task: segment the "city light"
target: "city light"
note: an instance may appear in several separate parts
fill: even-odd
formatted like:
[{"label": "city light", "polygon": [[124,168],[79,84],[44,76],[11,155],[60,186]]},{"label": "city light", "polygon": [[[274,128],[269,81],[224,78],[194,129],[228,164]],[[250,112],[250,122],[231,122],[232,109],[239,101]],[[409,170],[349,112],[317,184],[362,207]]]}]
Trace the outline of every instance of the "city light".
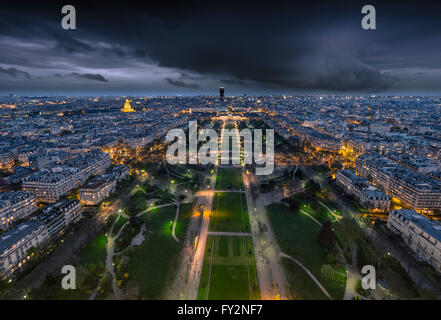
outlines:
[{"label": "city light", "polygon": [[[234,315],[282,318],[270,309],[287,310],[290,317],[301,314],[301,304],[280,303],[275,300],[441,300],[441,136],[440,5],[434,2],[393,5],[347,3],[343,6],[304,3],[253,3],[204,2],[181,6],[120,3],[102,6],[87,6],[40,3],[31,6],[18,3],[5,3],[1,41],[0,76],[0,298],[15,300],[170,300],[178,303],[143,308],[166,317],[218,318]],[[200,300],[232,301],[217,306]],[[322,309],[331,314],[332,301]]]}]

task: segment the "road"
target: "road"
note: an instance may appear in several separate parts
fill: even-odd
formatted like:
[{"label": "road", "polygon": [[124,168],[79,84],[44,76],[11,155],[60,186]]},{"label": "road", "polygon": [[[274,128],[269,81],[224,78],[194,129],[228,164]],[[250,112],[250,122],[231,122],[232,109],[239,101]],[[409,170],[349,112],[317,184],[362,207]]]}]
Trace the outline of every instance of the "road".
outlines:
[{"label": "road", "polygon": [[213,232],[208,232],[208,235],[219,236],[251,236],[251,233],[235,232],[215,232],[211,231]]},{"label": "road", "polygon": [[[188,281],[190,288],[189,287],[188,298],[191,299],[197,299],[198,292],[200,280],[200,276],[202,269],[208,233],[209,224],[212,207],[213,200],[217,174],[217,166],[213,172],[210,178],[210,186],[209,191],[204,194],[206,195],[198,199],[198,203],[204,206],[202,220],[202,224],[197,245],[196,252],[190,272],[190,277]],[[199,204],[198,208],[201,206]]]},{"label": "road", "polygon": [[179,242],[179,240],[176,236],[175,231],[176,226],[179,215],[179,212],[180,206],[179,202],[176,202],[176,213],[172,228],[172,237],[174,238],[176,242]]},{"label": "road", "polygon": [[[286,279],[284,271],[280,261],[280,250],[270,224],[266,215],[264,208],[259,202],[255,202],[253,196],[251,186],[256,181],[253,173],[246,174],[244,170],[243,177],[248,208],[250,222],[253,239],[253,244],[261,295],[262,300],[280,299],[284,300],[288,299],[288,294],[285,287]],[[259,226],[266,226],[266,231],[261,231]]]},{"label": "road", "polygon": [[358,270],[357,263],[357,245],[352,245],[351,248],[352,260],[352,264],[350,265],[346,265],[346,272],[347,274],[345,291],[343,300],[351,300],[356,296],[361,296],[355,291],[356,284],[358,280],[361,280],[361,276]]},{"label": "road", "polygon": [[217,167],[215,167],[212,174],[210,175],[209,188],[199,192],[194,208],[195,212],[200,210],[203,205],[201,225],[199,229],[199,221],[200,217],[196,214],[193,215],[189,224],[189,231],[198,229],[198,234],[196,248],[192,247],[194,243],[193,238],[194,234],[191,232],[187,232],[185,241],[187,247],[184,246],[181,258],[181,265],[175,278],[175,280],[167,295],[167,299],[178,299],[193,300],[197,299],[201,272],[203,263],[211,211],[217,175]]},{"label": "road", "polygon": [[[242,165],[242,173],[245,192],[251,228],[256,266],[258,276],[261,299],[266,300],[280,299],[285,300],[289,298],[285,287],[286,279],[283,268],[280,262],[280,250],[265,213],[264,207],[259,203],[255,203],[252,192],[252,184],[256,184],[254,173],[248,173]],[[239,151],[241,141],[238,131],[236,131],[236,139],[234,139],[239,145]],[[266,225],[266,231],[262,231],[259,226]],[[237,129],[237,122],[235,126]]]}]

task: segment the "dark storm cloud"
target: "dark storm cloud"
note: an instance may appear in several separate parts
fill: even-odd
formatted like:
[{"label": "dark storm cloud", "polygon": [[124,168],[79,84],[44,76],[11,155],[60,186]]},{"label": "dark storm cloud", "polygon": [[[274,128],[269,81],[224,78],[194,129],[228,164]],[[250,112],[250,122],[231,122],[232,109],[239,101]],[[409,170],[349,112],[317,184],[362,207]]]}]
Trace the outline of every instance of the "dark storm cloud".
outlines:
[{"label": "dark storm cloud", "polygon": [[220,80],[221,83],[226,84],[235,85],[246,86],[246,82],[238,79],[224,79]]},{"label": "dark storm cloud", "polygon": [[4,68],[0,67],[0,76],[5,75],[11,77],[24,77],[30,79],[31,77],[29,73],[22,71],[12,67],[8,68]]},{"label": "dark storm cloud", "polygon": [[[63,31],[60,26],[60,5],[14,4],[0,9],[0,44],[4,49],[0,58],[0,63],[8,70],[13,68],[32,75],[38,71],[43,78],[45,72],[62,75],[70,74],[77,78],[92,80],[97,84],[106,82],[110,90],[123,90],[138,85],[143,91],[145,87],[174,92],[176,87],[193,92],[224,84],[238,90],[245,88],[274,90],[326,91],[341,92],[379,92],[391,90],[423,90],[436,87],[441,81],[440,3],[433,2],[369,2],[377,7],[377,30],[364,31],[360,26],[362,1],[340,1],[335,3],[316,1],[310,4],[295,1],[259,3],[243,1],[230,2],[225,0],[216,2],[181,3],[171,6],[132,3],[127,5],[109,2],[105,5],[72,1],[77,9],[77,30]],[[94,88],[91,80],[87,86]]]},{"label": "dark storm cloud", "polygon": [[176,79],[166,78],[165,80],[172,85],[177,87],[193,89],[198,89],[202,87],[199,84],[195,83],[187,83],[181,80]]},{"label": "dark storm cloud", "polygon": [[82,74],[74,72],[75,73],[71,73],[71,75],[77,77],[89,80],[91,80],[103,82],[108,82],[108,80],[104,78],[101,74],[91,74],[85,73],[87,74]]},{"label": "dark storm cloud", "polygon": [[84,53],[89,53],[95,50],[93,47],[85,42],[74,38],[68,35],[59,33],[52,33],[52,37],[56,42],[53,49],[56,50],[60,50],[67,54]]}]

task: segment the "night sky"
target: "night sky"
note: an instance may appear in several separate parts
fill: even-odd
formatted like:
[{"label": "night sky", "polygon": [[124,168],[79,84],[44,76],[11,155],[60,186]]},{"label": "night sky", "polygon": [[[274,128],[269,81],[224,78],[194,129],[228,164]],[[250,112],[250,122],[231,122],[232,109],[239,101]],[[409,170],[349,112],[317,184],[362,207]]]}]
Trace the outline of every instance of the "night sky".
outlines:
[{"label": "night sky", "polygon": [[[213,1],[152,4],[129,1],[53,1],[40,5],[35,3],[17,0],[12,4],[0,3],[0,94],[34,94],[68,95],[72,94],[145,95],[180,95],[217,94],[219,86],[226,87],[226,94],[296,94],[319,93],[356,94],[420,94],[437,95],[441,93],[441,2],[417,1],[334,1],[291,1],[283,2]],[[375,5],[377,14],[377,30],[363,30],[361,26],[361,7],[366,4]],[[67,4],[75,5],[77,16],[77,30],[62,30],[61,25],[61,7]]]}]

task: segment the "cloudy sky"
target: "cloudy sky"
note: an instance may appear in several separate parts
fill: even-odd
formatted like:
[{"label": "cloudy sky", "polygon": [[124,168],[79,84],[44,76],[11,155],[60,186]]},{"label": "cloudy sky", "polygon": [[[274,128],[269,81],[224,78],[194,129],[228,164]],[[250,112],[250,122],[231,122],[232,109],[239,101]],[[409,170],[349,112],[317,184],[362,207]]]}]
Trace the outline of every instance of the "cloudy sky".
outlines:
[{"label": "cloudy sky", "polygon": [[[17,0],[12,5],[1,2],[0,7],[0,94],[45,94],[176,95],[217,94],[218,86],[224,86],[227,94],[334,93],[389,94],[441,94],[441,3],[425,1],[334,1],[307,1],[314,3],[307,5],[293,0],[284,2],[273,0],[265,2],[249,1],[183,1],[161,5],[126,1],[83,1],[49,1],[44,5]],[[361,7],[370,3],[376,7],[377,30],[362,30],[361,25]],[[67,3],[76,7],[76,30],[63,30],[61,9]]]}]

